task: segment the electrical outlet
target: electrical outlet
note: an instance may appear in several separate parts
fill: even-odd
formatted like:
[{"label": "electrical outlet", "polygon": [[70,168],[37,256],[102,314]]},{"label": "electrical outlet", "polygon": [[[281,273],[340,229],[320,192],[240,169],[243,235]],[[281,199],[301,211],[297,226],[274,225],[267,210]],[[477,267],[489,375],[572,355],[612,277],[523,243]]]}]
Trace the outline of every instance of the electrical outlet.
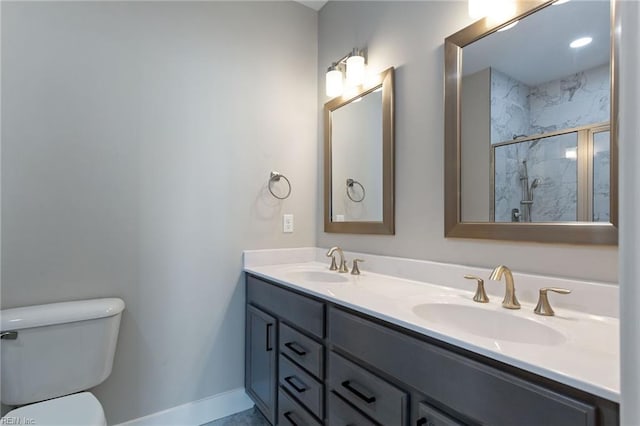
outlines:
[{"label": "electrical outlet", "polygon": [[337,214],[336,216],[336,220],[334,221],[339,222],[344,222],[345,220],[345,216],[340,214]]},{"label": "electrical outlet", "polygon": [[292,233],[294,230],[294,218],[293,214],[284,214],[283,217],[283,232],[286,233]]}]

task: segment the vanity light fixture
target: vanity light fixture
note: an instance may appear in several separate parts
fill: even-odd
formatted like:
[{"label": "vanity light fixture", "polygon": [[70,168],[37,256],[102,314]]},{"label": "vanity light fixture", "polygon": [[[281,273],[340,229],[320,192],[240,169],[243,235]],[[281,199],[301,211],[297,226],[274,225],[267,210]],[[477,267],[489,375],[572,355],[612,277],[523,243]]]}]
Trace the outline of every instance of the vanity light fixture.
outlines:
[{"label": "vanity light fixture", "polygon": [[338,67],[338,63],[333,63],[331,67],[328,68],[326,75],[326,95],[333,98],[342,94],[343,88],[343,73]]},{"label": "vanity light fixture", "polygon": [[469,16],[473,19],[480,19],[482,18],[487,15],[484,13],[483,2],[482,0],[468,0],[468,12]]},{"label": "vanity light fixture", "polygon": [[346,83],[351,86],[357,86],[361,85],[364,81],[365,69],[365,62],[364,53],[358,49],[354,49],[351,55],[347,58],[346,63]]},{"label": "vanity light fixture", "polygon": [[571,42],[570,45],[571,48],[578,48],[583,47],[591,43],[593,39],[591,38],[593,37],[581,37]]},{"label": "vanity light fixture", "polygon": [[[326,95],[333,98],[343,94],[345,90],[351,89],[364,84],[366,67],[365,50],[354,48],[351,52],[332,64],[328,69],[326,75]],[[344,77],[346,73],[346,80]]]}]

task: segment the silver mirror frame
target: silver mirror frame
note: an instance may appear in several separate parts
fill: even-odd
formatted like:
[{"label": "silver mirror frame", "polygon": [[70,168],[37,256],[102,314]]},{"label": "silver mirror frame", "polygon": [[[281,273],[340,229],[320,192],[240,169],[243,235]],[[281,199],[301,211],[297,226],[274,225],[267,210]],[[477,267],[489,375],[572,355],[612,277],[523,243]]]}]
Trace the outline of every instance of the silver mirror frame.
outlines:
[{"label": "silver mirror frame", "polygon": [[611,103],[610,126],[611,135],[610,148],[611,157],[610,170],[610,212],[611,222],[607,224],[590,222],[518,223],[461,222],[461,105],[462,48],[495,31],[552,4],[556,1],[517,1],[514,15],[504,22],[496,23],[484,18],[446,38],[444,47],[445,59],[445,145],[444,232],[446,238],[468,238],[574,244],[616,245],[618,241],[618,100],[619,17],[615,14],[617,0],[611,0]]},{"label": "silver mirror frame", "polygon": [[[394,178],[394,157],[395,153],[394,132],[394,68],[392,67],[379,74],[378,82],[367,86],[363,86],[353,95],[347,98],[339,96],[329,101],[324,105],[324,231],[330,233],[375,234],[395,234],[395,204],[394,191],[395,187]],[[383,153],[382,158],[383,210],[383,220],[379,222],[332,222],[331,206],[332,176],[332,136],[331,112],[349,103],[357,97],[361,97],[378,89],[382,86],[382,147]]]}]

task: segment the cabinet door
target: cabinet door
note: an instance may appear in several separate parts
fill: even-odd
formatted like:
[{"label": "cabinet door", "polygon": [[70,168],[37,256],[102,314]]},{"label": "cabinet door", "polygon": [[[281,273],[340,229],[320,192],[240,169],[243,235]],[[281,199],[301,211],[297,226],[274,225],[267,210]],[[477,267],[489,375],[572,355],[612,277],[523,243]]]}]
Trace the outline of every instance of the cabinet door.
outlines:
[{"label": "cabinet door", "polygon": [[252,398],[259,409],[271,424],[275,424],[277,388],[276,353],[277,344],[276,339],[276,319],[251,305],[247,305],[246,320],[246,346],[245,385],[247,392]]}]

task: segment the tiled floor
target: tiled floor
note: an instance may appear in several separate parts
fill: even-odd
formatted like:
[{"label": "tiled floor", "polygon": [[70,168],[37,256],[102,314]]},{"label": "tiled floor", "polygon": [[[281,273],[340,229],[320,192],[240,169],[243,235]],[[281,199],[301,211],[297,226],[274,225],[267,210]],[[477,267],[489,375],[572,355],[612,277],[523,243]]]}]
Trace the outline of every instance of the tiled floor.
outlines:
[{"label": "tiled floor", "polygon": [[254,406],[254,408],[208,423],[201,426],[271,426],[258,410]]}]

